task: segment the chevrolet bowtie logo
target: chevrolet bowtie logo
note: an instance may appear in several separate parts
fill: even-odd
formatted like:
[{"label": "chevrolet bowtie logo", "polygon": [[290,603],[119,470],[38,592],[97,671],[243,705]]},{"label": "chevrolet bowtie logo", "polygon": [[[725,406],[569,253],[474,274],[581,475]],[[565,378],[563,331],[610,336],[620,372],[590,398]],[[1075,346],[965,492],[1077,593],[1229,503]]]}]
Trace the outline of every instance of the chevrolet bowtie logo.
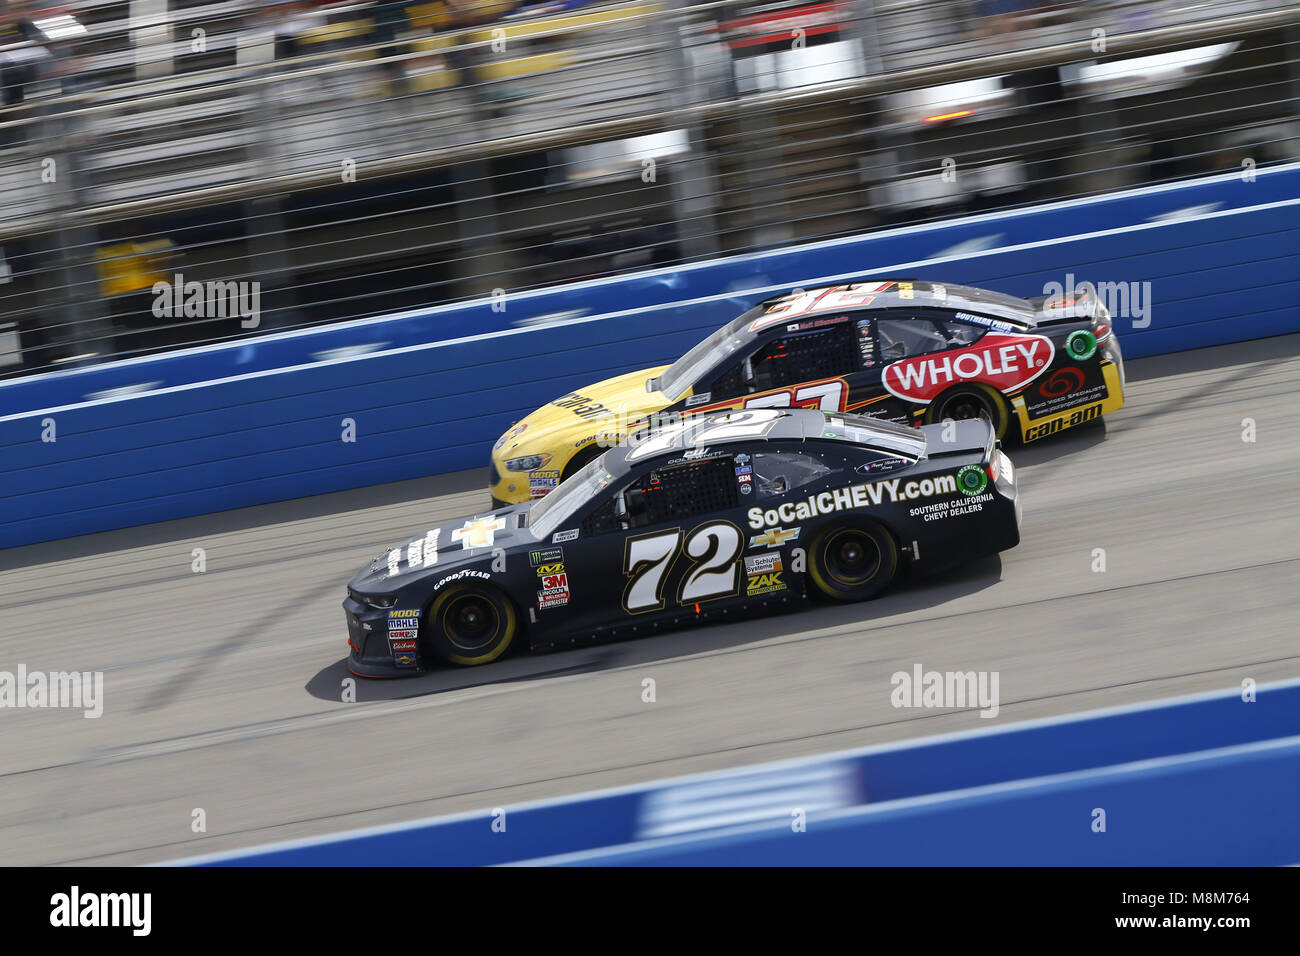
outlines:
[{"label": "chevrolet bowtie logo", "polygon": [[796,540],[801,528],[788,529],[778,528],[772,528],[762,534],[751,537],[748,547],[779,547],[788,541]]},{"label": "chevrolet bowtie logo", "polygon": [[468,520],[463,527],[454,531],[451,536],[452,540],[462,542],[463,549],[469,549],[492,546],[495,532],[504,528],[506,523],[505,519],[501,517],[487,517]]}]

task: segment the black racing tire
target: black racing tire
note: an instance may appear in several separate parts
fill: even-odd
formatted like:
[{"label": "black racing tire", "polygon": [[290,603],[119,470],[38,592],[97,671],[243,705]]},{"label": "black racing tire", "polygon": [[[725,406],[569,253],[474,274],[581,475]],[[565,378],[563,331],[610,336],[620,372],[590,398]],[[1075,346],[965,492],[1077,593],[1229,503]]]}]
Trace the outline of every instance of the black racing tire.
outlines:
[{"label": "black racing tire", "polygon": [[520,629],[519,615],[513,602],[494,588],[465,583],[458,583],[448,586],[434,597],[421,621],[421,641],[426,655],[459,666],[478,666],[495,660],[507,652],[514,642]]},{"label": "black racing tire", "polygon": [[899,552],[893,536],[882,526],[869,520],[858,521],[831,526],[818,533],[811,544],[808,559],[809,576],[816,590],[826,598],[841,602],[857,602],[877,597],[889,587],[898,572]]},{"label": "black racing tire", "polygon": [[992,387],[979,383],[968,383],[948,390],[936,398],[927,409],[926,424],[941,423],[947,419],[966,420],[983,417],[987,419],[994,428],[996,439],[1003,440],[1009,431],[1012,418],[1011,410],[1005,398]]},{"label": "black racing tire", "polygon": [[561,481],[565,480],[570,477],[601,454],[605,450],[597,441],[575,454],[566,465],[561,476]]}]

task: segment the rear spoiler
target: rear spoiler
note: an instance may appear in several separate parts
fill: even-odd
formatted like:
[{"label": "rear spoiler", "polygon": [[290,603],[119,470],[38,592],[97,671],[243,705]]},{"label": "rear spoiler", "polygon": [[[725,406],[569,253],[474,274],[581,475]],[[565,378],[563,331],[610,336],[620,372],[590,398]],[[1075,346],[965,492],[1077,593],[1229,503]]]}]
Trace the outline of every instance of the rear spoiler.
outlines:
[{"label": "rear spoiler", "polygon": [[1069,294],[1054,296],[1040,296],[1027,299],[1034,310],[1034,325],[1039,326],[1075,322],[1086,319],[1106,321],[1110,319],[1109,313],[1091,284],[1085,282],[1076,287]]}]

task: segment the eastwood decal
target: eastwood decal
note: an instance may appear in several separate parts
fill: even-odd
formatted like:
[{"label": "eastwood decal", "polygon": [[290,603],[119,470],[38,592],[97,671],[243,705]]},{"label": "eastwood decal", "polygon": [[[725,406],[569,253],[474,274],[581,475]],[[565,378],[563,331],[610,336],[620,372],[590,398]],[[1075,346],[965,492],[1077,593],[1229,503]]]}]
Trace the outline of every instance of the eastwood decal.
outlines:
[{"label": "eastwood decal", "polygon": [[958,350],[902,359],[887,366],[883,373],[883,384],[890,393],[907,401],[929,403],[951,385],[969,381],[980,381],[1008,394],[1026,385],[1044,372],[1052,361],[1055,349],[1050,339],[1040,336],[989,332],[974,345]]},{"label": "eastwood decal", "polygon": [[[754,530],[849,509],[863,508],[888,502],[896,502],[956,493],[959,489],[956,477],[952,474],[905,482],[897,478],[861,484],[820,493],[798,502],[786,502],[773,509],[750,508],[747,513],[749,526]],[[751,539],[752,547],[757,539]]]}]

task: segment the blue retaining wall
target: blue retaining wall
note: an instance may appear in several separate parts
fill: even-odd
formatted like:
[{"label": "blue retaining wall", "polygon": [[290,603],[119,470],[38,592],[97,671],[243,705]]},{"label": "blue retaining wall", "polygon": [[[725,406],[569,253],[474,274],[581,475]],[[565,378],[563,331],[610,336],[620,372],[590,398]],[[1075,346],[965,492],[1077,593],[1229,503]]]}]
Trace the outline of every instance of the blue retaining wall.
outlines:
[{"label": "blue retaining wall", "polygon": [[[760,290],[788,288],[821,276],[851,275],[931,260],[960,245],[1003,248],[1147,223],[1188,210],[1204,213],[1259,206],[1300,197],[1300,166],[1288,165],[1258,171],[1255,182],[1246,183],[1236,174],[1076,201],[1036,206],[1009,213],[989,214],[670,268],[526,292],[508,293],[504,311],[494,311],[491,300],[480,300],[305,330],[262,336],[239,343],[53,373],[0,385],[0,414],[64,405],[105,391],[150,382],[163,388],[315,362],[331,351],[346,348],[398,348],[529,326],[545,316],[571,315],[590,317],[626,310],[631,302],[643,308],[734,293],[708,314],[723,321],[763,296]],[[1041,284],[1030,281],[1003,290],[1018,294],[1042,294]],[[1116,274],[1090,274],[1079,278],[1132,279],[1125,268]],[[960,278],[945,267],[932,274]]]},{"label": "blue retaining wall", "polygon": [[[773,292],[824,279],[904,274],[982,286],[1028,296],[1072,273],[1078,281],[1151,282],[1150,327],[1115,322],[1129,358],[1300,330],[1300,233],[1291,226],[1300,204],[1300,168],[1262,172],[1254,184],[1232,177],[942,225],[897,230],[861,238],[530,294],[509,302],[505,316],[628,306],[594,318],[395,348],[363,356],[239,374],[102,401],[78,401],[92,370],[63,372],[0,388],[0,548],[484,465],[492,443],[511,423],[559,394],[609,376],[673,360],[706,333]],[[268,363],[271,350],[320,352],[361,327],[309,331],[261,343],[125,364],[102,373],[165,382],[195,362]],[[447,330],[418,324],[435,313],[496,322],[488,302],[383,323],[386,330],[421,327],[425,336]],[[981,237],[996,248],[938,258],[922,258]],[[343,419],[355,421],[356,442],[342,442]],[[1159,218],[1174,209],[1190,210],[1187,218]],[[51,420],[58,441],[41,441]]]},{"label": "blue retaining wall", "polygon": [[[993,865],[1274,865],[1300,862],[1300,816],[1294,801],[1300,786],[1300,680],[1258,687],[1256,701],[1247,704],[1236,690],[884,746],[505,809],[506,830],[497,833],[489,811],[258,848],[191,861],[219,865],[482,865],[525,861],[682,864]],[[782,794],[765,804],[771,812],[766,823],[699,830],[665,839],[643,839],[666,798],[705,794],[710,813],[725,813],[719,793],[735,797],[732,812],[752,807],[763,794]],[[794,833],[786,800],[815,774],[861,782],[852,805],[808,813],[806,833]],[[1092,831],[1093,808],[1106,810],[1106,833]]]}]

